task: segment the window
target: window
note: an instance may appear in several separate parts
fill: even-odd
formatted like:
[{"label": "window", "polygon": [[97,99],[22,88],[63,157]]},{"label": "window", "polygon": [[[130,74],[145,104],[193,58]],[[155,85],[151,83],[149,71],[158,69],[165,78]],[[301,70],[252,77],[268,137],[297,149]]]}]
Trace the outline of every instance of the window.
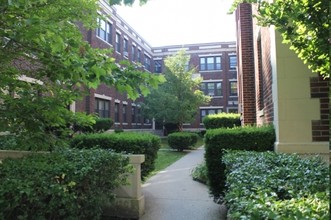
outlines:
[{"label": "window", "polygon": [[136,107],[134,106],[132,106],[131,113],[132,118],[131,121],[132,123],[136,123]]},{"label": "window", "polygon": [[98,25],[97,32],[97,36],[104,40],[105,41],[111,44],[112,42],[112,24],[103,20],[99,18],[97,20]]},{"label": "window", "polygon": [[145,56],[144,66],[146,70],[150,70],[151,64],[151,59],[149,57]]},{"label": "window", "polygon": [[110,101],[108,100],[99,99],[95,99],[95,111],[98,115],[99,117],[104,118],[109,118],[110,116]]},{"label": "window", "polygon": [[213,70],[221,70],[221,57],[219,56],[215,56],[217,57],[200,57],[200,71]]},{"label": "window", "polygon": [[220,82],[205,82],[201,84],[201,91],[204,92],[205,95],[214,96],[222,96],[222,83]]},{"label": "window", "polygon": [[136,52],[135,54],[136,50],[136,48],[133,44],[131,48],[131,53],[132,61],[136,61]]},{"label": "window", "polygon": [[141,110],[138,106],[137,113],[137,117],[136,120],[137,118],[137,123],[141,123]]},{"label": "window", "polygon": [[237,65],[237,57],[235,56],[230,56],[229,59],[229,66],[230,70],[235,70]]},{"label": "window", "polygon": [[123,118],[123,122],[127,122],[127,106],[125,105],[124,104],[122,108]]},{"label": "window", "polygon": [[124,56],[128,57],[128,40],[126,39],[123,40],[124,55]]},{"label": "window", "polygon": [[206,115],[215,114],[221,113],[222,111],[223,110],[219,108],[217,109],[200,109],[200,123],[202,123],[203,119]]},{"label": "window", "polygon": [[160,60],[156,60],[158,61],[154,61],[154,68],[155,68],[154,72],[157,73],[162,73],[162,64]]},{"label": "window", "polygon": [[115,116],[115,122],[118,123],[119,121],[119,103],[115,103],[115,110],[114,108]]},{"label": "window", "polygon": [[137,57],[137,61],[141,63],[141,50],[138,50]]},{"label": "window", "polygon": [[121,43],[120,39],[121,37],[119,33],[116,33],[116,51],[120,53],[121,51]]},{"label": "window", "polygon": [[230,96],[238,96],[237,89],[237,83],[235,80],[234,82],[230,82]]}]

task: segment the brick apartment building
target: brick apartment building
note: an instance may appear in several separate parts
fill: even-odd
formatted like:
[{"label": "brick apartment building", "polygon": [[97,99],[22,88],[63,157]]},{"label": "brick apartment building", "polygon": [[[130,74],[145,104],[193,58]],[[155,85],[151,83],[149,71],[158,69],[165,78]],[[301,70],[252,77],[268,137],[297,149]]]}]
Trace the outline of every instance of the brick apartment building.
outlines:
[{"label": "brick apartment building", "polygon": [[[101,27],[94,30],[82,30],[84,39],[90,43],[92,47],[113,49],[113,56],[117,62],[125,59],[133,63],[141,63],[145,71],[156,74],[160,74],[164,69],[164,58],[175,53],[179,50],[184,48],[186,52],[191,58],[189,63],[190,67],[195,67],[197,71],[196,74],[200,75],[203,79],[201,87],[205,94],[210,95],[212,99],[209,105],[200,107],[195,121],[190,124],[185,125],[186,128],[202,128],[202,118],[206,115],[221,112],[238,112],[237,73],[236,43],[232,42],[195,44],[175,46],[153,47],[128,24],[118,15],[115,8],[109,6],[106,2],[101,0],[100,3],[103,9],[101,13],[112,15],[106,20],[97,20]],[[76,101],[71,107],[72,111],[77,111],[91,113],[97,113],[101,117],[109,117],[113,119],[115,123],[115,128],[134,129],[148,129],[155,128],[152,119],[145,118],[139,104],[144,100],[142,98],[134,101],[127,98],[126,94],[120,93],[113,88],[101,84],[98,88],[89,90],[89,94],[81,101]]]},{"label": "brick apartment building", "polygon": [[329,154],[329,79],[324,80],[317,74],[312,73],[308,68],[287,45],[282,44],[282,38],[278,32],[272,27],[260,27],[256,24],[256,20],[252,18],[252,14],[256,13],[256,6],[246,3],[241,3],[236,10],[237,36],[238,72],[239,102],[239,111],[241,114],[242,124],[272,124],[275,126],[276,134],[275,150],[282,152],[293,152],[307,154]]}]

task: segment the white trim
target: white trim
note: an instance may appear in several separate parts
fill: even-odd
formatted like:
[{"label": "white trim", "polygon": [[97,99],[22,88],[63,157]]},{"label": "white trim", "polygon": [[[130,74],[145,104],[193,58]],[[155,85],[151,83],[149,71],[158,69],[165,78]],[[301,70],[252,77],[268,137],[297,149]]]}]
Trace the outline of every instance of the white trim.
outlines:
[{"label": "white trim", "polygon": [[122,101],[123,105],[128,105],[128,102],[126,101]]},{"label": "white trim", "polygon": [[153,50],[154,53],[158,53],[162,52],[162,49],[157,49]]},{"label": "white trim", "polygon": [[222,68],[221,70],[207,70],[199,71],[199,73],[215,73],[213,72],[218,73],[223,72]]},{"label": "white trim", "polygon": [[167,50],[171,52],[182,50],[188,50],[190,49],[186,47],[184,48],[185,47],[182,47],[178,48],[168,48]]},{"label": "white trim", "polygon": [[144,52],[144,55],[150,58],[151,60],[151,55],[147,54],[149,53]]},{"label": "white trim", "polygon": [[211,82],[221,82],[224,80],[222,79],[210,79],[208,80],[202,80],[202,82],[208,82],[206,83]]},{"label": "white trim", "polygon": [[237,45],[235,44],[233,45],[228,45],[229,48],[237,47]]},{"label": "white trim", "polygon": [[163,57],[156,57],[152,59],[155,61],[164,60],[161,58]]},{"label": "white trim", "polygon": [[222,48],[222,45],[213,45],[209,46],[199,46],[199,49],[211,49]]},{"label": "white trim", "polygon": [[44,83],[42,81],[29,77],[25,75],[22,75],[18,77],[18,80],[30,83],[35,84],[43,85]]},{"label": "white trim", "polygon": [[115,103],[120,103],[121,101],[119,99],[115,99]]},{"label": "white trim", "polygon": [[223,54],[221,53],[217,53],[219,54],[200,54],[197,56],[202,57],[216,57],[223,56]]},{"label": "white trim", "polygon": [[128,40],[129,42],[129,40],[128,36],[124,35],[124,39]]},{"label": "white trim", "polygon": [[237,56],[237,53],[229,53],[228,56]]},{"label": "white trim", "polygon": [[132,42],[132,45],[136,47],[138,45],[134,42]]},{"label": "white trim", "polygon": [[229,82],[237,82],[239,80],[235,79],[228,79]]},{"label": "white trim", "polygon": [[136,106],[136,103],[131,103],[131,106]]},{"label": "white trim", "polygon": [[128,125],[128,123],[127,122],[123,122],[122,125]]},{"label": "white trim", "polygon": [[203,106],[199,107],[200,110],[207,109],[223,109],[223,106]]},{"label": "white trim", "polygon": [[121,30],[120,30],[116,28],[116,33],[117,33],[121,35],[122,35],[122,34]]},{"label": "white trim", "polygon": [[94,96],[96,98],[98,98],[106,100],[112,100],[112,97],[104,95],[105,94],[99,94],[95,93]]}]

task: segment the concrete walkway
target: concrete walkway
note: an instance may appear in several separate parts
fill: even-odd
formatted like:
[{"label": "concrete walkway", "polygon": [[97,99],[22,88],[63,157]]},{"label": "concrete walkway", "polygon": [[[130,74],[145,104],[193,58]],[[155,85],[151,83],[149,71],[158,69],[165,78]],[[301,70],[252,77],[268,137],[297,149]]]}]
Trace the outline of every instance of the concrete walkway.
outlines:
[{"label": "concrete walkway", "polygon": [[191,152],[167,168],[151,178],[143,185],[143,193],[145,196],[145,213],[139,220],[215,220],[226,219],[226,214],[224,210],[221,206],[214,203],[212,198],[208,195],[208,188],[203,184],[192,180],[190,174],[193,168],[198,164],[202,162],[204,158],[204,148],[200,148]]}]

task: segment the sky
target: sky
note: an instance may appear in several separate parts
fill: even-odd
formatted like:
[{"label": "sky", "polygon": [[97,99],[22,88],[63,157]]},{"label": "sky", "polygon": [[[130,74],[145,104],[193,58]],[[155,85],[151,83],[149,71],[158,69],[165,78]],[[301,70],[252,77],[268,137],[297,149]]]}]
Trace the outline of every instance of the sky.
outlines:
[{"label": "sky", "polygon": [[153,47],[173,45],[189,44],[228,41],[236,41],[235,20],[234,14],[228,15],[227,13],[231,6],[232,0],[150,0],[141,7],[137,1],[133,6],[116,6],[117,12],[127,23]]}]

